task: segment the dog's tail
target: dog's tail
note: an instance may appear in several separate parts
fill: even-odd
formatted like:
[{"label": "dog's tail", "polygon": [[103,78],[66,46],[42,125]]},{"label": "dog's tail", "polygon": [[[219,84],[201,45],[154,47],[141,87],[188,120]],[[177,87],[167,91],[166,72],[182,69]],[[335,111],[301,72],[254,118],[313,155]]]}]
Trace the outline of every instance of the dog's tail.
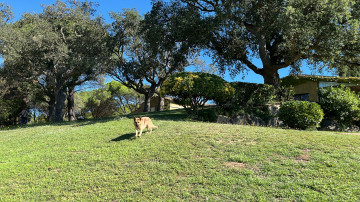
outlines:
[{"label": "dog's tail", "polygon": [[152,128],[154,129],[158,129],[158,126],[153,125]]}]

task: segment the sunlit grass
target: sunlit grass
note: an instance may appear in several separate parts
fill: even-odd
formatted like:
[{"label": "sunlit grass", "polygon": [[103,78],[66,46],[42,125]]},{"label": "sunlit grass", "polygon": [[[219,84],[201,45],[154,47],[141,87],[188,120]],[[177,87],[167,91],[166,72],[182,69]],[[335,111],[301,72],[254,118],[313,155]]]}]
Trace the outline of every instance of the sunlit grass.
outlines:
[{"label": "sunlit grass", "polygon": [[309,131],[301,131],[248,126],[230,125],[184,121],[185,116],[180,112],[150,113],[155,125],[160,127],[151,134],[145,132],[142,137],[137,139],[133,137],[135,131],[131,118],[98,120],[59,124],[54,124],[0,131],[0,201],[59,200],[93,201],[98,200],[134,200],[138,201],[147,200],[208,200],[215,201],[256,200],[351,201],[360,201],[360,136],[355,134]]}]

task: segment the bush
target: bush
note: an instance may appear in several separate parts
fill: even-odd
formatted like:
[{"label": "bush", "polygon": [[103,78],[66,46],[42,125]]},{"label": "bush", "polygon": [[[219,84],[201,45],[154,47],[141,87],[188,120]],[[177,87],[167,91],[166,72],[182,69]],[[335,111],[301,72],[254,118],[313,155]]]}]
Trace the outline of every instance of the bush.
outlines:
[{"label": "bush", "polygon": [[12,99],[7,99],[9,100],[4,99],[0,99],[0,126],[3,125],[8,126],[17,124],[17,118],[19,117],[19,113],[22,111],[23,101],[20,99],[14,98]]},{"label": "bush", "polygon": [[217,114],[214,108],[210,108],[206,109],[203,109],[198,111],[197,119],[200,121],[209,122],[216,122],[217,120]]},{"label": "bush", "polygon": [[276,89],[276,101],[280,102],[284,102],[294,100],[295,92],[294,87],[292,86],[280,86],[280,87]]},{"label": "bush", "polygon": [[247,83],[239,82],[232,82],[231,85],[235,90],[234,95],[229,99],[224,102],[218,102],[216,103],[222,113],[226,115],[235,115],[242,111],[246,113],[252,114],[260,108],[262,108],[266,104],[270,102],[276,97],[275,94],[276,91],[274,87],[270,85],[262,84]]},{"label": "bush", "polygon": [[282,103],[279,112],[279,119],[281,120],[287,125],[292,128],[305,129],[310,128],[319,127],[320,124],[324,116],[323,110],[321,108],[319,104],[311,102],[305,101],[290,101]]},{"label": "bush", "polygon": [[338,87],[334,87],[324,88],[320,89],[319,94],[320,101],[319,103],[324,111],[325,117],[330,119],[337,120],[341,124],[345,125],[349,125],[359,120],[360,118],[360,99],[358,95],[354,92],[350,91],[350,89],[343,86]]},{"label": "bush", "polygon": [[196,114],[198,109],[203,107],[207,101],[212,100],[216,102],[223,102],[233,96],[234,90],[229,83],[220,77],[212,74],[204,73],[181,72],[173,75],[168,78],[163,84],[161,88],[161,95],[168,95],[173,97],[175,102],[183,106],[189,112]]}]

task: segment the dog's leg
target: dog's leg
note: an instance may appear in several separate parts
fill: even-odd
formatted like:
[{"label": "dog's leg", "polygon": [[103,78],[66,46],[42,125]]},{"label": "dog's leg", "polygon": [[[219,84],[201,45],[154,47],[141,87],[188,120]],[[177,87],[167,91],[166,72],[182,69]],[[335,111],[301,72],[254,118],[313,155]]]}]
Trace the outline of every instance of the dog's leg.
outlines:
[{"label": "dog's leg", "polygon": [[136,133],[135,137],[139,136],[138,135],[138,130],[136,128]]},{"label": "dog's leg", "polygon": [[140,138],[142,134],[143,130],[141,129],[140,128],[140,132],[138,137]]}]

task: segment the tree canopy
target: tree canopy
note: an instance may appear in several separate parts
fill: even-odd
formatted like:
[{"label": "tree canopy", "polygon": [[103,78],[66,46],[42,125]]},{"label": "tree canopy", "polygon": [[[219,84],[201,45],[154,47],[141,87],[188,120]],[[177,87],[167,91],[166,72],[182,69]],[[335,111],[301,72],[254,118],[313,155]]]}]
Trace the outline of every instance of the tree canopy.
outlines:
[{"label": "tree canopy", "polygon": [[176,72],[183,71],[188,64],[188,58],[193,52],[193,48],[192,38],[183,33],[191,31],[183,28],[189,29],[189,26],[183,26],[184,24],[192,24],[192,19],[189,10],[176,4],[168,4],[157,0],[153,5],[152,10],[146,14],[144,19],[134,10],[126,10],[125,12],[117,14],[112,14],[114,21],[111,32],[113,37],[114,47],[113,68],[110,69],[109,73],[115,79],[145,96],[145,104],[144,111],[150,111],[150,99],[158,90],[167,77]]},{"label": "tree canopy", "polygon": [[191,112],[197,113],[197,111],[199,108],[204,106],[207,101],[212,100],[219,102],[223,102],[230,98],[234,95],[235,91],[233,87],[227,82],[219,76],[211,74],[198,72],[197,73],[187,72],[183,72],[174,74],[166,80],[161,88],[161,95],[169,95],[173,97],[176,102],[180,104],[186,109]]},{"label": "tree canopy", "polygon": [[[214,60],[224,72],[228,68],[236,72],[251,70],[264,77],[264,84],[279,85],[279,77],[278,70],[283,68],[290,67],[297,72],[301,71],[301,66],[303,62],[315,65],[322,64],[332,67],[341,68],[337,61],[344,56],[351,46],[358,45],[359,37],[359,0],[340,0],[336,1],[320,0],[285,0],[241,1],[229,0],[225,1],[211,0],[181,0],[188,6],[198,9],[202,14],[203,21],[207,24],[208,33],[201,37],[201,44],[205,45],[212,53]],[[255,65],[254,58],[261,59],[262,65]],[[350,54],[346,54],[351,58],[353,58]]]},{"label": "tree canopy", "polygon": [[12,20],[13,14],[11,8],[9,5],[2,3],[0,3],[0,27],[1,27],[7,23],[11,18]]},{"label": "tree canopy", "polygon": [[27,80],[32,83],[36,83],[43,91],[44,99],[49,103],[49,117],[53,117],[53,121],[62,121],[65,102],[67,96],[66,92],[69,91],[72,97],[75,86],[79,85],[88,80],[92,80],[102,72],[101,66],[106,60],[106,42],[108,33],[104,26],[103,18],[95,16],[94,4],[88,2],[72,1],[67,4],[61,1],[57,1],[54,5],[45,6],[42,13],[38,14],[24,14],[22,19],[12,24],[7,25],[1,32],[1,40],[5,45],[1,53],[4,58],[4,68],[14,77],[23,80]]},{"label": "tree canopy", "polygon": [[[341,76],[360,76],[360,0],[248,0],[244,1],[232,0],[178,0],[168,1],[156,0],[152,1],[152,9],[142,17],[135,9],[127,9],[119,13],[111,12],[112,24],[107,24],[96,12],[97,4],[87,1],[78,0],[64,1],[59,0],[51,5],[45,5],[41,13],[24,13],[21,19],[13,22],[11,9],[6,3],[0,3],[0,55],[3,60],[0,70],[0,86],[1,122],[16,123],[19,110],[32,106],[35,110],[46,111],[48,121],[62,121],[67,107],[69,120],[75,120],[75,92],[77,87],[89,81],[96,80],[106,73],[122,84],[112,82],[93,95],[93,104],[98,108],[101,115],[100,99],[108,100],[112,107],[120,107],[123,114],[134,110],[141,100],[145,100],[144,111],[150,111],[150,100],[171,75],[184,71],[188,65],[202,62],[195,59],[201,51],[205,50],[212,58],[216,67],[222,72],[229,70],[234,75],[247,71],[252,71],[264,77],[264,83],[279,87],[280,81],[278,70],[289,67],[295,72],[300,73],[304,64],[312,65],[314,69],[321,70],[325,67],[335,70]],[[202,93],[207,92],[207,97],[215,98],[208,90],[223,93],[210,83],[203,82]],[[190,78],[184,78],[186,86],[203,75],[184,73]],[[201,106],[206,98],[193,105]],[[277,88],[276,92],[281,92],[281,88]],[[211,80],[212,76],[205,76]],[[140,100],[138,94],[143,96]],[[260,59],[261,64],[256,63]]]}]

